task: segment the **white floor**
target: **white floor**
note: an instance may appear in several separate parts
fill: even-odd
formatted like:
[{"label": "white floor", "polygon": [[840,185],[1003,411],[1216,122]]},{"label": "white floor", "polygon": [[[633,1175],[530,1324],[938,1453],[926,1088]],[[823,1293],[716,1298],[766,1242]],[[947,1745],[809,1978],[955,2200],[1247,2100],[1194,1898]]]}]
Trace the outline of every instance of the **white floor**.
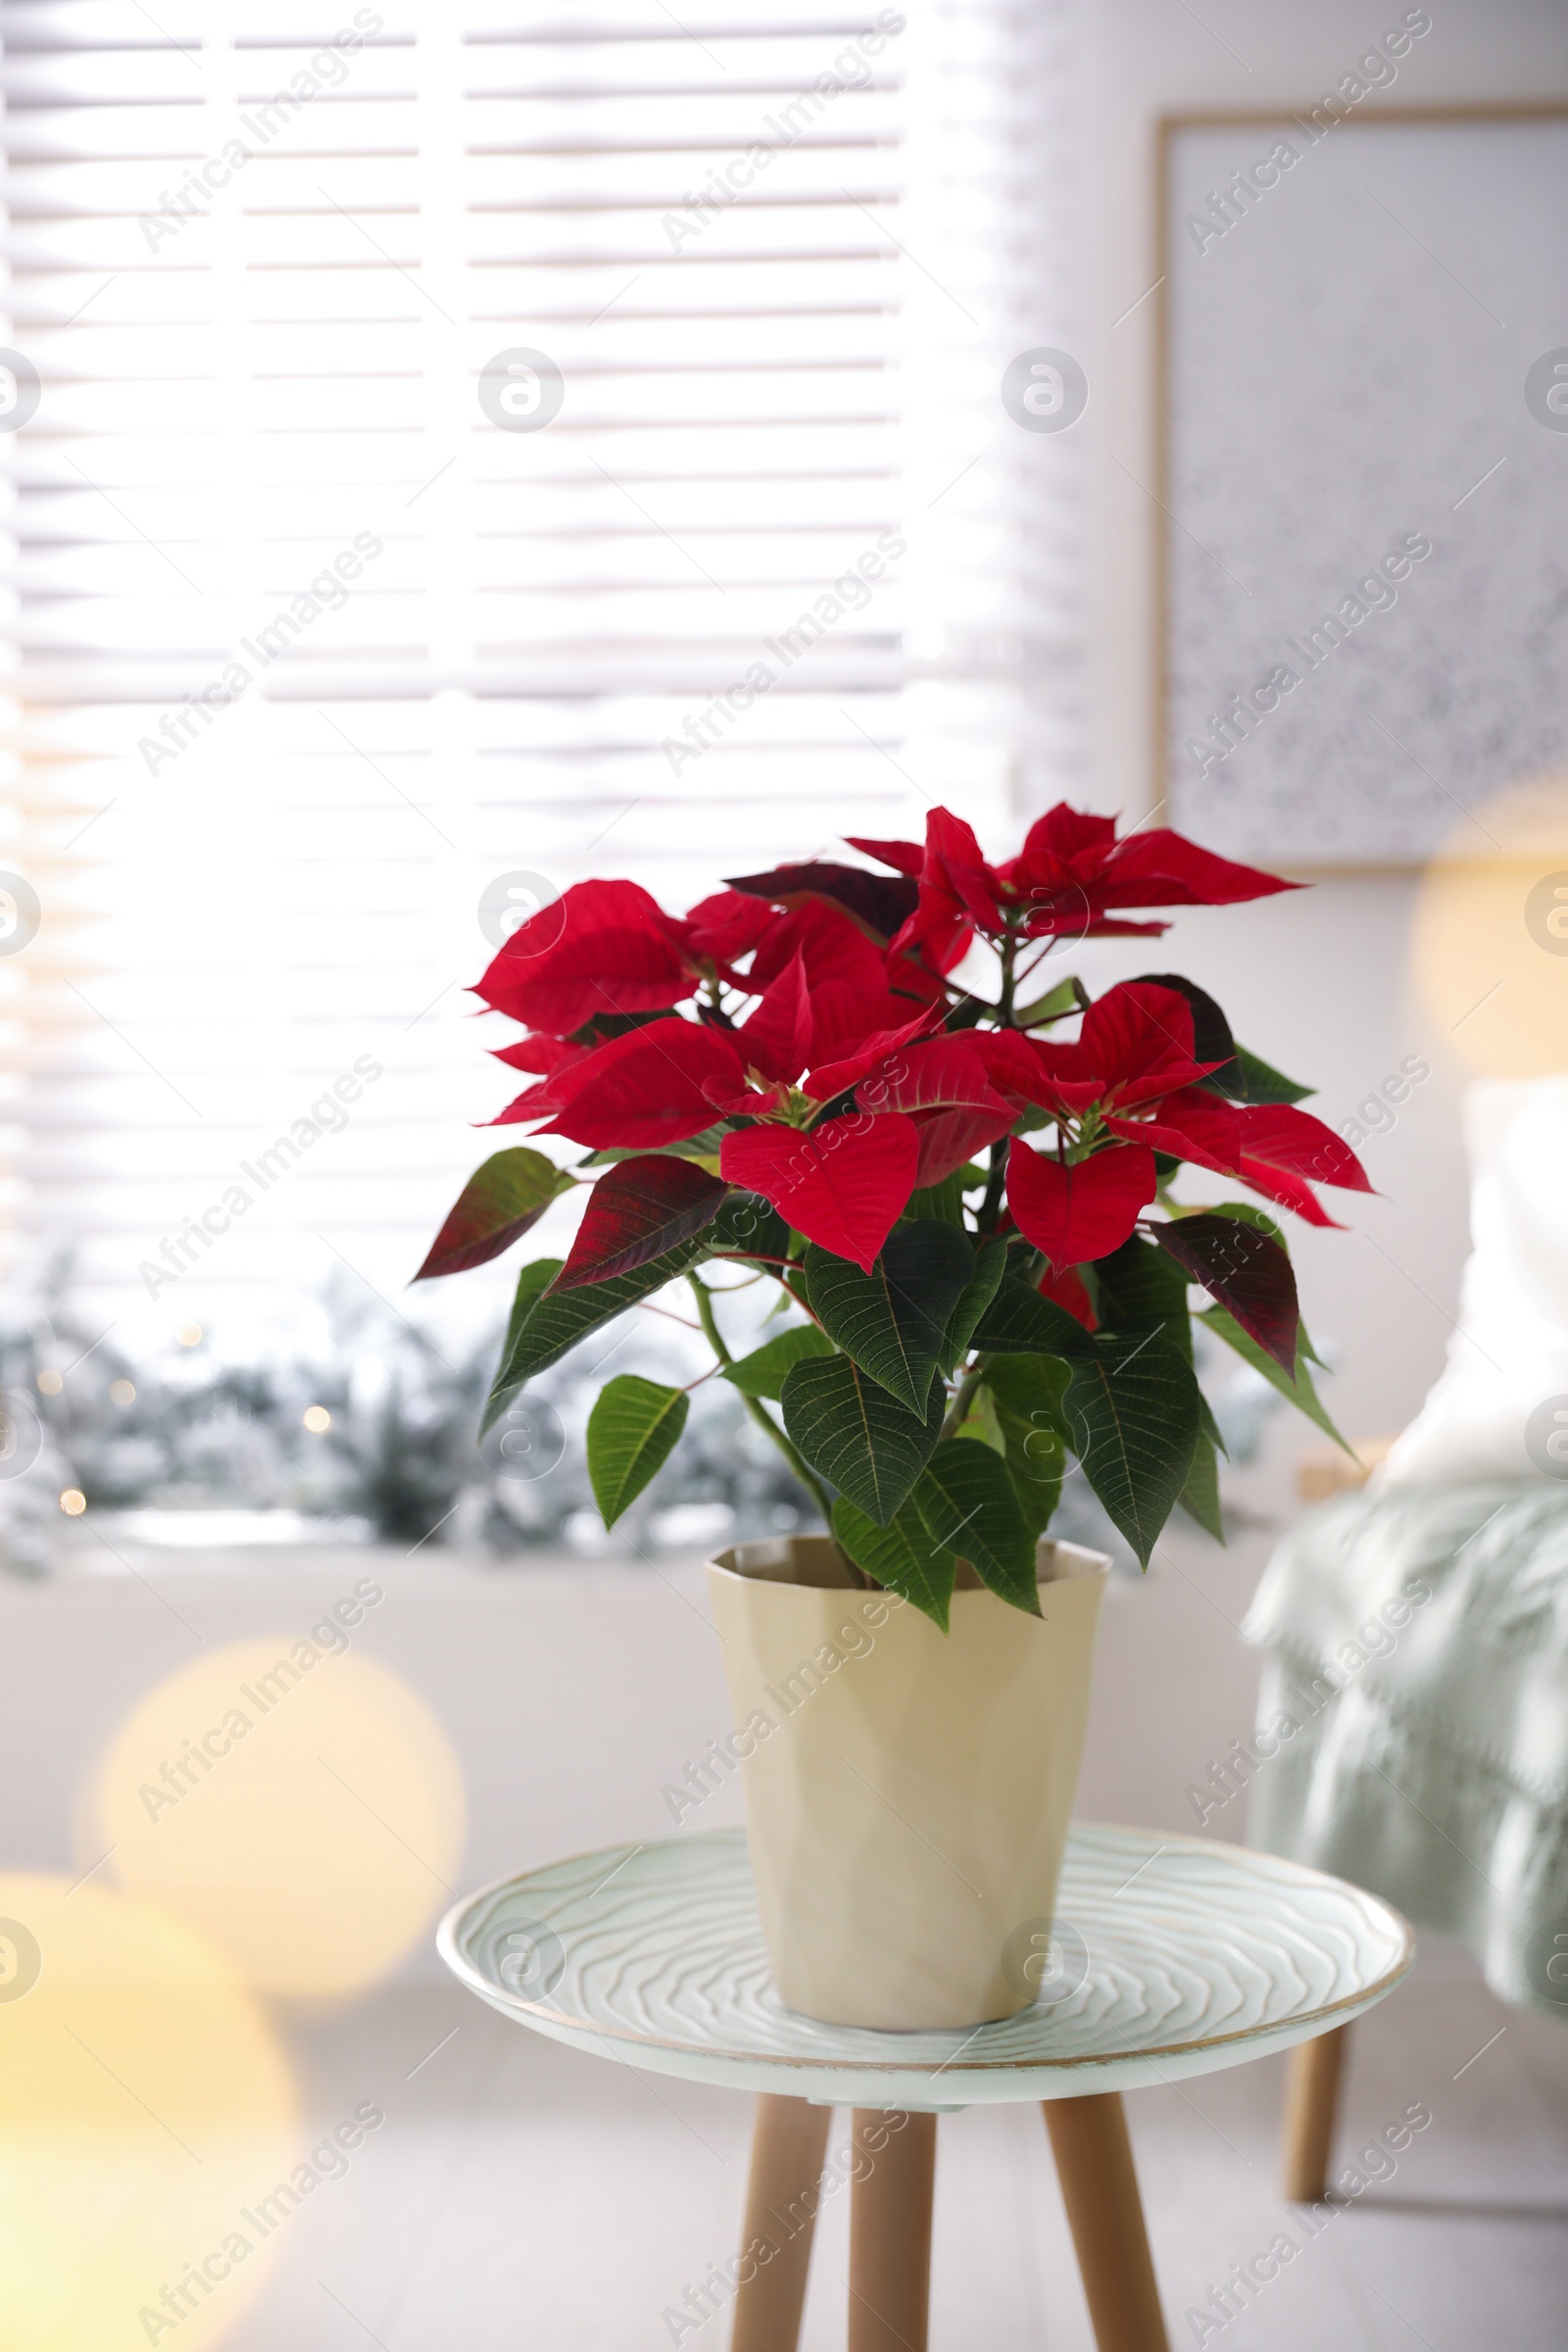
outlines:
[{"label": "white floor", "polygon": [[[744,2187],[749,2103],[710,2089],[651,2079],[557,2047],[506,2023],[453,1987],[385,1991],[336,2019],[296,2031],[300,2066],[324,2126],[372,2097],[388,2118],[349,2171],[288,2219],[282,2266],[263,2301],[223,2339],[233,2352],[653,2352],[677,2340],[698,2352],[723,2352],[727,2318],[679,2330],[662,2315],[734,2247]],[[1187,2314],[1282,2230],[1307,2235],[1277,2192],[1275,2151],[1283,2062],[1267,2060],[1185,2086],[1139,2093],[1128,2104],[1173,2347],[1223,2342],[1229,2352],[1559,2352],[1568,2336],[1568,2035],[1557,2024],[1501,2010],[1457,1956],[1441,1952],[1356,2033],[1337,2164],[1418,2101],[1434,2118],[1386,2177],[1330,2223],[1238,2318],[1200,2330]],[[1022,2107],[945,2117],[940,2127],[931,2352],[1093,2352],[1039,2113]],[[849,2191],[826,2199],[818,2230],[803,2352],[837,2352],[844,2342]],[[836,2117],[830,2151],[848,2132]]]}]

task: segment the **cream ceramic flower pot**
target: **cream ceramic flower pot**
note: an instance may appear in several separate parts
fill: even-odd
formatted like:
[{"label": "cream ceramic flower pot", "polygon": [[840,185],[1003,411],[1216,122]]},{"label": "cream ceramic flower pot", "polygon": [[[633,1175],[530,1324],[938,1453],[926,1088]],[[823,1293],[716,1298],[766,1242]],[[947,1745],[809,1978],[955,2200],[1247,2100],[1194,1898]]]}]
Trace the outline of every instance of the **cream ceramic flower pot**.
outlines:
[{"label": "cream ceramic flower pot", "polygon": [[731,1700],[760,1914],[780,1996],[788,2008],[829,2023],[896,2030],[971,2026],[1015,2014],[1035,1997],[1079,1770],[1097,1624],[1108,1562],[1102,1554],[1043,1539],[1037,1550],[1042,1618],[1008,1607],[961,1567],[948,1635],[890,1592],[854,1589],[837,1546],[820,1537],[738,1545],[709,1566]]}]

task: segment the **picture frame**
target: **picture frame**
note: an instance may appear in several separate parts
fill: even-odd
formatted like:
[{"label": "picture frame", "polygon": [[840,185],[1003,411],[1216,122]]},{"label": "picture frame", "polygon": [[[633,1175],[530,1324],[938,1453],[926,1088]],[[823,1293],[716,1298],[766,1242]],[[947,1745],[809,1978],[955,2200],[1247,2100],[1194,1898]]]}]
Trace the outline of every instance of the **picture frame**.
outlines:
[{"label": "picture frame", "polygon": [[1490,797],[1568,767],[1568,307],[1552,228],[1568,209],[1568,106],[1382,109],[1331,96],[1314,108],[1172,114],[1159,123],[1156,530],[1158,680],[1152,792],[1171,823],[1226,855],[1304,872],[1416,871],[1458,827],[1479,847]]}]

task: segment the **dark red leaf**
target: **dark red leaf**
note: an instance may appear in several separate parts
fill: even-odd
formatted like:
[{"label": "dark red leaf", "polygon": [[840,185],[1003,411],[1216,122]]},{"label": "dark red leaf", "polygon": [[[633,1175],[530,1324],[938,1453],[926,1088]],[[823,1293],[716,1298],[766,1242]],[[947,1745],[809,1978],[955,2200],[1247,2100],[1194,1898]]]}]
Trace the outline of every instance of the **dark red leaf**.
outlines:
[{"label": "dark red leaf", "polygon": [[517,1146],[493,1154],[472,1174],[446,1219],[414,1280],[426,1280],[466,1270],[495,1258],[538,1220],[555,1198],[571,1187],[573,1180],[540,1152]]},{"label": "dark red leaf", "polygon": [[730,890],[790,907],[811,898],[833,901],[883,943],[891,939],[917,905],[917,885],[902,877],[894,878],[828,861],[813,861],[779,868],[764,874],[734,878],[726,885]]},{"label": "dark red leaf", "polygon": [[646,1155],[620,1162],[598,1180],[564,1265],[550,1288],[554,1292],[599,1283],[633,1270],[662,1255],[712,1221],[729,1188],[694,1162],[667,1155]]},{"label": "dark red leaf", "polygon": [[1294,1380],[1299,1316],[1294,1272],[1285,1250],[1271,1237],[1240,1218],[1201,1212],[1146,1227],[1152,1237]]},{"label": "dark red leaf", "polygon": [[885,956],[844,909],[822,899],[808,899],[774,918],[754,958],[750,979],[751,988],[760,993],[786,968],[798,951],[804,957],[808,978],[813,988],[829,979],[873,992],[887,988]]}]

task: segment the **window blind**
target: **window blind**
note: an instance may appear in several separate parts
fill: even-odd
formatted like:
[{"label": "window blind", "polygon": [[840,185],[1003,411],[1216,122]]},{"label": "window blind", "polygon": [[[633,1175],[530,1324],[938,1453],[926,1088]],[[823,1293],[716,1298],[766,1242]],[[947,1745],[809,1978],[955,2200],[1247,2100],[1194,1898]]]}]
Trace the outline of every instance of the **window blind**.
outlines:
[{"label": "window blind", "polygon": [[601,15],[473,1],[272,0],[1,0],[10,277],[5,340],[39,376],[37,413],[0,442],[9,487],[13,580],[8,863],[38,891],[37,936],[0,963],[10,1061],[8,1204],[24,1272],[65,1241],[105,1319],[160,1336],[190,1319],[265,1324],[334,1271],[396,1298],[511,1088],[464,993],[516,915],[585,873],[634,874],[679,910],[727,873],[828,849],[841,833],[919,830],[929,801],[948,800],[986,831],[1079,780],[1077,438],[1019,433],[997,389],[1016,351],[1075,334],[1062,221],[1071,184],[1073,18],[1067,5],[833,10],[791,0],[729,16],[622,0]]}]

